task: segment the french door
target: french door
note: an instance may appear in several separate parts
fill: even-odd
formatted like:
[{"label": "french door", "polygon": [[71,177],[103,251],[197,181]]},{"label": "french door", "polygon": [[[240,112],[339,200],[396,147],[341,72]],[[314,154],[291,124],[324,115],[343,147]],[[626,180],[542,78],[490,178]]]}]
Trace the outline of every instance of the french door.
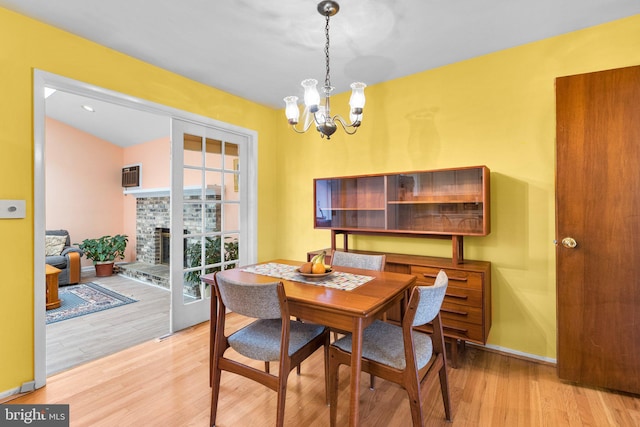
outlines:
[{"label": "french door", "polygon": [[249,171],[252,164],[247,135],[173,118],[172,122],[171,199],[171,257],[170,270],[172,299],[171,306],[171,328],[172,332],[209,320],[211,289],[200,280],[201,275],[232,268],[256,261],[255,229],[250,211],[254,211],[255,189]]}]

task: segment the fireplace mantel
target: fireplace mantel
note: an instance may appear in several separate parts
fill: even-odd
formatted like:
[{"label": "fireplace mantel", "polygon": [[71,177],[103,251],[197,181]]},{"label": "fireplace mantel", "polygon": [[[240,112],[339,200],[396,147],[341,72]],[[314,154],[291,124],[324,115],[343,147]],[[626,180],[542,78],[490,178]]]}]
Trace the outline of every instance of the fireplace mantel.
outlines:
[{"label": "fireplace mantel", "polygon": [[[132,195],[137,198],[160,197],[170,196],[170,187],[163,187],[161,188],[133,189],[123,189],[123,195]],[[221,187],[218,185],[208,185],[206,188],[206,195],[221,195]],[[199,195],[201,190],[201,186],[188,186],[184,188],[184,195]]]}]

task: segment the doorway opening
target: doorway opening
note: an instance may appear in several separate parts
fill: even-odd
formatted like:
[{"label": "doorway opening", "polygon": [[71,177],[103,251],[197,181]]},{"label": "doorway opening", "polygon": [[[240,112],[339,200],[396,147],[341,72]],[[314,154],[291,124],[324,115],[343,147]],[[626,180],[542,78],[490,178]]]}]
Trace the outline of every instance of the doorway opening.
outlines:
[{"label": "doorway opening", "polygon": [[[45,322],[45,294],[38,291],[45,288],[44,277],[44,252],[37,249],[44,246],[44,236],[47,225],[46,214],[47,209],[45,180],[46,168],[45,143],[45,129],[46,116],[45,87],[93,99],[134,110],[141,110],[161,116],[168,120],[179,118],[211,128],[219,128],[246,137],[246,154],[242,161],[246,163],[241,169],[247,173],[242,179],[246,184],[247,195],[256,201],[257,177],[255,173],[257,162],[256,134],[252,131],[223,123],[215,120],[150,102],[56,75],[35,69],[34,74],[34,245],[34,296],[34,343],[35,365],[35,388],[45,386],[47,373],[46,368],[46,342],[47,332]],[[246,234],[248,243],[239,254],[243,263],[254,263],[257,257],[257,216],[255,204],[246,204],[243,208],[249,213],[243,217],[243,230]],[[180,271],[185,267],[174,261],[179,258],[173,257],[173,261],[169,260],[171,270]],[[182,209],[182,199],[172,204],[172,210]],[[174,318],[175,302],[170,302],[170,319]],[[170,323],[169,332],[177,330],[174,323]]]}]

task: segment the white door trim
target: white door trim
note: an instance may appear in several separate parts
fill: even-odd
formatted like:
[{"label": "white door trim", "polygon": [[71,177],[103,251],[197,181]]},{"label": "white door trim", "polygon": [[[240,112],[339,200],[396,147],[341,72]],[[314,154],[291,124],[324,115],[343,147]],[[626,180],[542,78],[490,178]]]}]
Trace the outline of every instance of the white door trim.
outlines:
[{"label": "white door trim", "polygon": [[229,124],[207,117],[120,93],[34,68],[34,90],[33,94],[34,110],[34,271],[34,376],[35,388],[43,387],[46,383],[46,335],[45,312],[45,273],[44,239],[46,223],[45,204],[45,106],[44,87],[48,87],[130,108],[144,111],[167,117],[167,121],[173,118],[215,128],[245,136],[248,141],[247,159],[250,166],[247,171],[247,176],[250,218],[247,223],[247,234],[250,243],[247,248],[246,259],[247,263],[255,263],[257,259],[257,152],[258,136],[256,131]]}]

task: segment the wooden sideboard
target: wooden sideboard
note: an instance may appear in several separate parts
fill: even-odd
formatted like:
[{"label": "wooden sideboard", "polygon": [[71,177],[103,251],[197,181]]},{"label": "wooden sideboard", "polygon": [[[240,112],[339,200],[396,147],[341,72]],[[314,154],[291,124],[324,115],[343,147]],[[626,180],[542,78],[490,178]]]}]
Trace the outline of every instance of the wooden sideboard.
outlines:
[{"label": "wooden sideboard", "polygon": [[[467,341],[479,344],[486,344],[492,321],[491,296],[491,262],[465,260],[459,263],[455,263],[449,258],[444,258],[390,253],[386,253],[386,266],[384,270],[416,275],[417,279],[416,286],[428,286],[432,285],[437,274],[441,269],[445,271],[449,279],[449,284],[441,310],[444,334],[451,346],[450,359],[453,367],[457,367],[459,346],[463,348]],[[400,321],[400,308],[399,306],[387,313],[387,320],[392,321]],[[331,249],[327,248],[325,263],[331,265]],[[308,260],[323,250],[317,250],[306,253]],[[378,252],[359,251],[355,250],[350,252],[370,254],[381,254]],[[425,328],[430,333],[428,324]]]}]

